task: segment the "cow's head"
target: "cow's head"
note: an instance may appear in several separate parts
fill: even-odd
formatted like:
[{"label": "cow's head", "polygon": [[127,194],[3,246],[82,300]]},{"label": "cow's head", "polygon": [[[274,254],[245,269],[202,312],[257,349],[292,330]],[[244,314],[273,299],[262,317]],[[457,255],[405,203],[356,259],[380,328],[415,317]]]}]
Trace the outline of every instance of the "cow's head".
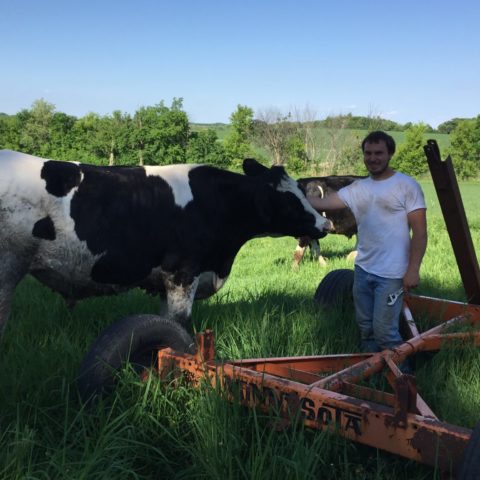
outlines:
[{"label": "cow's head", "polygon": [[243,168],[246,175],[258,179],[258,183],[255,193],[255,203],[258,213],[264,221],[268,229],[268,234],[277,235],[285,235],[297,237],[306,236],[313,238],[321,238],[333,228],[330,221],[319,214],[310,204],[294,179],[288,176],[283,167],[274,166],[269,169],[253,159],[244,159]]}]

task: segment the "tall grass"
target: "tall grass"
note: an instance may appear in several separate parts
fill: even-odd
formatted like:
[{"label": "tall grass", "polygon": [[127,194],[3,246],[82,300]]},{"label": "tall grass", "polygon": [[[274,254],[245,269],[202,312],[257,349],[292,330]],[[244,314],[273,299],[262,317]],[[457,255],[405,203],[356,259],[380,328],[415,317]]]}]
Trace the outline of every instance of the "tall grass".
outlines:
[{"label": "tall grass", "polygon": [[[306,429],[294,419],[289,427],[278,431],[274,415],[251,410],[226,401],[221,391],[213,387],[191,388],[188,384],[174,385],[160,383],[153,377],[142,383],[128,368],[122,372],[117,390],[88,411],[79,403],[74,381],[81,359],[97,335],[117,318],[133,313],[156,313],[160,301],[137,290],[119,296],[89,299],[68,310],[61,298],[31,278],[26,278],[17,289],[13,310],[0,350],[0,479],[144,479],[174,478],[183,479],[303,479],[324,478],[347,479],[428,479],[436,475],[432,469],[322,432]],[[219,359],[357,352],[359,340],[352,310],[319,313],[312,301],[315,290],[324,275],[334,269],[352,267],[345,257],[354,246],[354,240],[332,235],[321,241],[323,254],[328,258],[327,268],[305,259],[298,271],[291,270],[295,239],[258,239],[249,243],[240,251],[226,286],[214,296],[193,306],[194,330],[214,329]],[[440,418],[455,424],[472,428],[478,420],[480,409],[480,349],[448,347],[434,357],[426,356],[417,358],[417,381],[420,392]],[[430,241],[422,269],[422,282],[417,293],[463,301],[465,295],[432,185],[425,182]],[[477,208],[480,185],[461,185],[475,247],[480,248],[480,213]]]}]

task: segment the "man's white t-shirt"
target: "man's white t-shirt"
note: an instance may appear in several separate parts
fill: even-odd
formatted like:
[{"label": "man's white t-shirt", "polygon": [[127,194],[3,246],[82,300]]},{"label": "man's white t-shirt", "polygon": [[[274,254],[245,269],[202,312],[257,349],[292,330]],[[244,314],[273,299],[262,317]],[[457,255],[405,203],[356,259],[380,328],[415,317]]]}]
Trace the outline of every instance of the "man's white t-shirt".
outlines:
[{"label": "man's white t-shirt", "polygon": [[426,208],[423,192],[419,184],[413,178],[396,171],[391,177],[383,180],[374,180],[370,177],[358,180],[338,191],[339,197],[352,211],[356,220],[358,230],[357,239],[357,255],[355,263],[367,272],[386,278],[403,278],[408,265],[410,241],[410,235],[407,214],[415,210]]}]

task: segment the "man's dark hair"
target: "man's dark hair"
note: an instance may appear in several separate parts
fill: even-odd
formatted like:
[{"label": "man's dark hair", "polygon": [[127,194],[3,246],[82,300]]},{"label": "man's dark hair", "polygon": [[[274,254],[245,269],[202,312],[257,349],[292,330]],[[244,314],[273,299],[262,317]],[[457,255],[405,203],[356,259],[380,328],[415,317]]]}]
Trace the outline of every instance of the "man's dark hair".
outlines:
[{"label": "man's dark hair", "polygon": [[373,131],[366,136],[361,145],[363,151],[364,151],[364,147],[366,143],[379,143],[380,141],[384,141],[387,147],[387,150],[390,155],[392,155],[395,153],[396,145],[393,137],[382,131]]}]

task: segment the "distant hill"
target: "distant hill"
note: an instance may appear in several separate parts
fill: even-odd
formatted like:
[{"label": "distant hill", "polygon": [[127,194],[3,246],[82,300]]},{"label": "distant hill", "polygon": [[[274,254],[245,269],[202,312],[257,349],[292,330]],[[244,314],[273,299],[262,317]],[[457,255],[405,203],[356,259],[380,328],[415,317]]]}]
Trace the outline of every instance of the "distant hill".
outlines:
[{"label": "distant hill", "polygon": [[[220,140],[223,140],[230,130],[230,125],[222,123],[214,123],[210,124],[204,123],[192,123],[191,127],[193,131],[199,131],[208,129],[212,129],[216,132],[217,136]],[[424,136],[425,140],[432,139],[436,139],[442,153],[445,149],[450,146],[450,139],[449,134],[446,133],[426,132]],[[387,131],[395,140],[397,147],[403,143],[405,138],[405,131]],[[357,136],[360,138],[364,138],[367,134],[369,130],[359,129],[344,129],[345,135],[352,134]],[[319,126],[317,129],[317,134],[321,138],[326,136],[326,128]]]}]

